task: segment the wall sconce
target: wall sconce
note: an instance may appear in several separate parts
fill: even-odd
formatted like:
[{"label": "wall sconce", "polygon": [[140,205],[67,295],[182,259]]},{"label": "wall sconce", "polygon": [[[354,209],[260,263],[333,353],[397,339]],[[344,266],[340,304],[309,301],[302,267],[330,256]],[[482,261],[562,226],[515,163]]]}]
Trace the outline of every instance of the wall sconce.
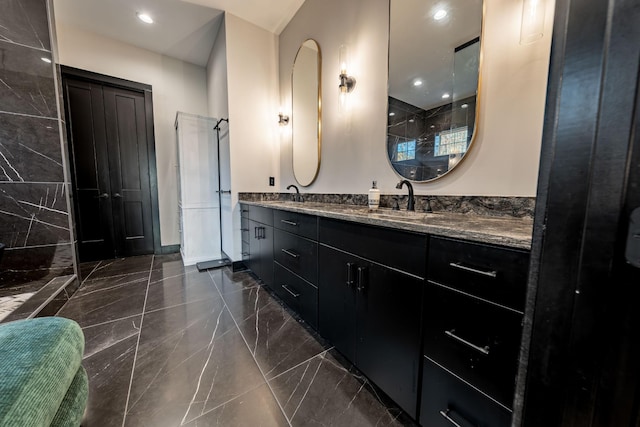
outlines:
[{"label": "wall sconce", "polygon": [[280,126],[284,126],[288,125],[290,118],[289,120],[289,116],[285,115],[281,112],[278,115],[279,118],[278,123]]},{"label": "wall sconce", "polygon": [[340,82],[339,86],[340,96],[340,105],[344,107],[346,103],[346,97],[348,93],[352,92],[355,86],[356,82],[355,78],[347,74],[347,70],[349,63],[349,54],[347,45],[341,45],[339,50],[340,70],[339,78]]},{"label": "wall sconce", "polygon": [[545,12],[545,0],[523,0],[523,7],[521,25],[520,43],[522,45],[531,43],[543,37]]}]

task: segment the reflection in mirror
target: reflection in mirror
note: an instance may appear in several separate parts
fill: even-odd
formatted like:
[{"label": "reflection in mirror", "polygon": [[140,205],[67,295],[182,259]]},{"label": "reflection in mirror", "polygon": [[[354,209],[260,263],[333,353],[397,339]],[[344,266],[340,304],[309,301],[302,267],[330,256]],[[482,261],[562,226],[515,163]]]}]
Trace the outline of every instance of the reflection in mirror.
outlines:
[{"label": "reflection in mirror", "polygon": [[315,179],[319,169],[321,158],[321,93],[320,89],[321,69],[321,56],[319,46],[314,40],[307,40],[301,46],[294,61],[292,76],[292,115],[291,119],[292,129],[293,173],[298,183],[303,186],[309,186]]},{"label": "reflection in mirror", "polygon": [[462,160],[472,144],[477,114],[482,16],[482,0],[391,0],[390,19],[388,119],[387,136],[387,154],[393,168],[399,175],[410,180],[421,182],[437,179],[450,171]]}]

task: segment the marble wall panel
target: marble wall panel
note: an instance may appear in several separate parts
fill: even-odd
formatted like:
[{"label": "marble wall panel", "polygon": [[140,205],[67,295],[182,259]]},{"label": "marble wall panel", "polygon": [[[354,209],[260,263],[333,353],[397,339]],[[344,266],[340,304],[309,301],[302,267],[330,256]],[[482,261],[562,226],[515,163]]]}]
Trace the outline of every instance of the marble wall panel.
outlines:
[{"label": "marble wall panel", "polygon": [[0,289],[7,287],[18,287],[33,282],[39,282],[41,286],[37,286],[34,290],[37,291],[50,280],[58,276],[66,275],[74,273],[72,243],[67,243],[58,245],[5,250],[0,266]]},{"label": "marble wall panel", "polygon": [[50,50],[50,40],[46,4],[46,0],[0,0],[0,9],[2,12],[0,15],[0,40],[32,47],[38,49]]},{"label": "marble wall panel", "polygon": [[0,183],[0,240],[9,248],[15,248],[55,244],[70,242],[71,238],[67,208],[65,184],[7,183]]},{"label": "marble wall panel", "polygon": [[57,120],[9,114],[0,113],[0,181],[33,182],[63,182],[64,178],[59,127]]},{"label": "marble wall panel", "polygon": [[57,118],[57,107],[53,69],[54,65],[44,62],[42,58],[51,58],[51,53],[15,44],[0,41],[0,111],[13,113],[24,114],[46,117]]}]

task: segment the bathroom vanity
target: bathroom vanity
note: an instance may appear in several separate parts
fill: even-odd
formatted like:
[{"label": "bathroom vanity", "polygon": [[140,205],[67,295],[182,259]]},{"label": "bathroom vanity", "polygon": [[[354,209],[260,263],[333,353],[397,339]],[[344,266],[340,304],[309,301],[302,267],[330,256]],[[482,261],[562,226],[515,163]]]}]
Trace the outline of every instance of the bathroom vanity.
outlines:
[{"label": "bathroom vanity", "polygon": [[510,425],[523,315],[532,223],[527,219],[485,217],[457,214],[430,214],[383,210],[370,213],[366,207],[325,204],[281,202],[248,202],[242,201],[243,259],[248,267],[287,304],[411,416],[425,426],[477,425],[502,427]]}]

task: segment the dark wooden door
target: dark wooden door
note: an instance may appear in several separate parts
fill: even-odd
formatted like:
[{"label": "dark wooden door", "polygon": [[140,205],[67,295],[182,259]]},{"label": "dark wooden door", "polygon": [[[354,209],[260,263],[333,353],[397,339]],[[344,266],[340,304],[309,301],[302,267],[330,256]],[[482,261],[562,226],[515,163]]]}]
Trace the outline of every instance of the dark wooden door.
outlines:
[{"label": "dark wooden door", "polygon": [[421,309],[424,280],[406,274],[374,263],[360,261],[356,273],[357,306],[356,315],[357,342],[356,347],[356,366],[369,378],[381,388],[405,411],[415,418],[418,393],[419,368],[421,361]]},{"label": "dark wooden door", "polygon": [[355,363],[356,326],[355,321],[356,296],[355,286],[355,270],[358,258],[348,254],[320,245],[318,265],[322,266],[318,273],[319,303],[319,329],[322,336],[326,338],[343,354]]},{"label": "dark wooden door", "polygon": [[64,81],[69,136],[79,252],[81,261],[147,254],[154,252],[149,162],[147,142],[147,128],[144,93],[136,91],[112,87],[101,83],[66,77]]}]

